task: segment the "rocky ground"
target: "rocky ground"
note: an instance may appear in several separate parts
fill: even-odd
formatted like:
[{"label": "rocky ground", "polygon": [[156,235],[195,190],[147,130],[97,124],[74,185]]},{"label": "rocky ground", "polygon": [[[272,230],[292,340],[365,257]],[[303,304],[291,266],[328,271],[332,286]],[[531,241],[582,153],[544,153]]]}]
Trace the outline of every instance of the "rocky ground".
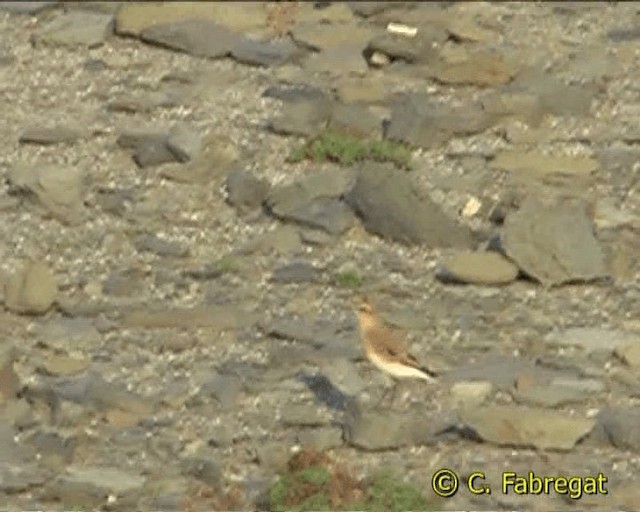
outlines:
[{"label": "rocky ground", "polygon": [[[640,76],[640,9],[637,3],[364,2],[360,3],[178,3],[0,2],[0,89],[3,101],[0,143],[5,181],[0,193],[3,309],[0,313],[0,493],[6,509],[200,510],[266,507],[265,493],[292,454],[304,447],[324,451],[365,473],[389,466],[421,488],[437,509],[558,510],[593,507],[638,510],[640,477],[640,196],[638,192]],[[406,331],[415,354],[443,375],[436,385],[406,382],[389,408],[375,407],[386,381],[361,359],[352,300],[359,293],[369,293],[389,323]],[[290,162],[292,151],[329,130],[375,140],[384,138],[412,149],[412,170],[369,160],[346,166],[309,159]],[[563,495],[521,496],[499,492],[501,471],[571,476],[606,475],[609,494],[573,500]],[[438,498],[431,488],[432,474],[445,466],[463,475],[482,470],[493,493],[475,496],[463,487],[451,499]],[[235,502],[213,502],[210,495],[233,489]]]}]

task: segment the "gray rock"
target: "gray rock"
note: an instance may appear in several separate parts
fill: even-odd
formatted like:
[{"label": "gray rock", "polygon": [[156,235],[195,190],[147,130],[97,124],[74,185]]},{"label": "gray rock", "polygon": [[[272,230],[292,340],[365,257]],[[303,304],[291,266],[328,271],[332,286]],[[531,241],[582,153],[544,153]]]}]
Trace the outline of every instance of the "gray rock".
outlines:
[{"label": "gray rock", "polygon": [[281,418],[282,424],[287,427],[317,427],[325,425],[328,423],[328,419],[314,403],[305,403],[303,404],[289,404],[282,409]]},{"label": "gray rock", "polygon": [[265,203],[272,214],[281,219],[293,221],[311,227],[321,229],[330,234],[337,235],[347,230],[354,223],[354,217],[351,211],[339,198],[345,194],[353,184],[353,173],[349,170],[329,172],[317,172],[290,185],[273,188]]},{"label": "gray rock", "polygon": [[350,9],[351,9],[357,14],[363,17],[367,18],[377,14],[379,14],[386,10],[394,8],[398,8],[407,3],[408,2],[397,2],[391,3],[384,1],[351,1],[347,3]]},{"label": "gray rock", "polygon": [[32,1],[28,2],[20,1],[2,1],[0,4],[0,10],[8,11],[8,12],[16,14],[23,14],[34,15],[50,7],[58,5],[57,1]]},{"label": "gray rock", "polygon": [[323,231],[318,230],[314,229],[304,229],[300,234],[301,240],[306,244],[314,246],[326,246],[334,242],[336,239],[335,237]]},{"label": "gray rock", "polygon": [[212,486],[217,486],[221,478],[221,470],[217,460],[218,458],[213,450],[205,448],[201,448],[196,454],[185,457],[181,462],[182,471],[185,476],[193,477]]},{"label": "gray rock", "polygon": [[11,185],[19,190],[26,190],[33,193],[43,207],[53,216],[64,224],[73,225],[79,224],[84,219],[83,195],[84,183],[83,174],[80,169],[69,167],[60,167],[49,165],[44,165],[33,167],[19,164],[10,169],[7,176]]},{"label": "gray rock", "polygon": [[367,383],[359,374],[357,366],[351,360],[361,356],[360,347],[356,339],[352,339],[350,344],[344,343],[340,343],[340,347],[353,347],[352,353],[347,357],[334,357],[330,359],[328,364],[323,365],[322,371],[338,389],[346,395],[353,396],[358,396],[367,387]]},{"label": "gray rock", "polygon": [[102,285],[102,293],[118,297],[123,297],[139,295],[146,289],[145,282],[145,273],[138,269],[132,268],[129,269],[111,272],[104,281]]},{"label": "gray rock", "polygon": [[24,314],[44,314],[54,303],[57,293],[57,286],[53,272],[46,264],[39,262],[29,262],[9,279],[5,286],[5,305],[9,311]]},{"label": "gray rock", "polygon": [[300,101],[310,101],[326,99],[326,94],[320,89],[304,84],[291,85],[284,83],[278,83],[275,85],[271,86],[264,90],[263,97],[278,99],[286,103]]},{"label": "gray rock", "polygon": [[31,446],[40,456],[42,460],[47,462],[53,459],[57,465],[65,465],[72,462],[77,442],[74,436],[65,437],[53,431],[48,431],[38,430],[30,435],[26,440],[26,443]]},{"label": "gray rock", "polygon": [[102,342],[102,338],[95,326],[92,319],[82,318],[63,318],[55,318],[42,323],[37,330],[36,334],[40,342],[58,352],[67,353],[73,350],[77,350],[87,353],[97,350]]},{"label": "gray rock", "polygon": [[598,417],[598,421],[613,446],[621,450],[640,451],[640,428],[637,427],[640,425],[640,410],[633,408],[606,407],[600,410]]},{"label": "gray rock", "polygon": [[217,402],[222,410],[230,410],[235,407],[243,391],[243,385],[242,381],[239,377],[234,375],[220,374],[216,373],[213,377],[203,384],[198,394],[200,399],[207,397],[213,397]]},{"label": "gray rock", "polygon": [[31,143],[45,145],[74,142],[83,136],[82,130],[78,126],[66,125],[53,126],[55,127],[39,126],[32,126],[25,129],[20,136],[19,143]]},{"label": "gray rock", "polygon": [[163,92],[150,92],[145,94],[135,93],[126,93],[108,103],[106,109],[111,112],[122,112],[131,114],[140,113],[149,113],[158,108],[166,108],[178,106],[176,97]]},{"label": "gray rock", "polygon": [[337,104],[332,111],[331,117],[328,125],[330,129],[366,139],[382,139],[382,122],[378,117],[371,113],[369,109],[363,105],[353,104]]},{"label": "gray rock", "polygon": [[167,137],[161,136],[155,139],[150,139],[138,145],[134,151],[133,158],[136,164],[141,168],[146,168],[156,166],[167,163],[174,162],[177,160],[175,155],[169,148],[167,144]]},{"label": "gray rock", "polygon": [[293,283],[303,283],[316,281],[318,277],[318,270],[312,265],[306,262],[300,261],[298,262],[293,262],[275,269],[271,277],[272,281],[286,284]]},{"label": "gray rock", "polygon": [[15,348],[9,340],[4,340],[0,345],[0,406],[4,405],[15,397],[20,388],[20,380],[14,369],[14,362],[16,354]]},{"label": "gray rock", "polygon": [[120,503],[124,500],[135,500],[142,492],[146,479],[136,473],[113,467],[89,466],[81,466],[73,465],[66,468],[64,472],[46,487],[42,497],[51,500],[58,500],[64,503],[74,503],[74,505],[88,508],[101,507],[105,506],[109,496],[114,496]]},{"label": "gray rock", "polygon": [[436,276],[441,280],[445,282],[456,282],[485,285],[501,285],[511,283],[518,277],[519,269],[512,262],[497,252],[467,252],[456,255],[448,261],[437,271]]},{"label": "gray rock", "polygon": [[487,381],[491,383],[499,390],[508,391],[512,390],[514,384],[518,376],[523,372],[534,368],[533,362],[520,358],[492,355],[482,357],[470,364],[463,365],[450,371],[445,378],[448,382],[465,381]]},{"label": "gray rock", "polygon": [[226,172],[236,165],[240,155],[235,143],[226,136],[213,133],[203,140],[203,146],[202,153],[194,160],[187,163],[175,166],[167,166],[159,172],[162,176],[174,181],[182,183],[201,184],[209,184],[214,180],[223,177]]},{"label": "gray rock", "polygon": [[154,142],[159,140],[166,141],[169,134],[165,131],[134,128],[132,129],[123,129],[117,139],[117,144],[121,147],[127,149],[134,149],[137,147],[146,143]]},{"label": "gray rock", "polygon": [[284,318],[277,318],[267,325],[262,327],[263,331],[268,335],[279,339],[292,340],[310,343],[318,343],[319,332],[323,327],[311,322],[299,319],[286,317]]},{"label": "gray rock", "polygon": [[288,447],[284,446],[282,442],[267,442],[259,445],[256,449],[256,457],[261,466],[277,472],[283,471],[287,466],[287,464],[291,456]]},{"label": "gray rock", "polygon": [[15,439],[17,435],[17,431],[2,419],[0,422],[0,452],[3,456],[0,460],[0,491],[9,494],[23,492],[34,486],[42,485],[50,476],[38,466],[30,464],[30,461],[34,460],[36,455],[34,450],[31,446],[16,443]]},{"label": "gray rock", "polygon": [[327,49],[318,53],[312,53],[303,61],[303,69],[306,74],[326,74],[333,77],[338,77],[346,75],[355,75],[362,76],[366,74],[368,70],[367,63],[363,56],[362,45],[358,43],[354,44],[349,43]]},{"label": "gray rock", "polygon": [[628,366],[634,368],[640,368],[640,336],[638,336],[635,341],[616,347],[615,354],[618,358]]},{"label": "gray rock", "polygon": [[564,116],[583,116],[589,114],[592,103],[599,91],[598,86],[594,84],[566,85],[558,78],[538,68],[531,68],[520,71],[511,84],[507,85],[505,90],[534,93],[538,100],[543,111],[553,115]]},{"label": "gray rock", "polygon": [[473,244],[473,238],[469,229],[458,224],[450,218],[424,193],[418,190],[411,182],[408,176],[390,165],[367,163],[360,168],[355,186],[346,196],[346,201],[361,218],[366,230],[391,240],[407,244],[423,244],[430,247],[453,247],[468,248]]},{"label": "gray rock", "polygon": [[460,409],[460,419],[466,427],[472,429],[479,437],[488,442],[502,446],[534,447],[541,449],[569,450],[592,430],[596,420],[569,416],[565,414],[541,409],[528,408],[516,406],[499,406],[495,405]]},{"label": "gray rock", "polygon": [[267,181],[256,177],[249,171],[241,169],[236,169],[229,173],[226,180],[227,198],[228,202],[241,212],[245,212],[249,210],[254,210],[260,207],[265,199],[269,190],[269,185]]},{"label": "gray rock", "polygon": [[295,221],[300,224],[315,228],[321,229],[331,235],[340,235],[350,228],[354,223],[355,218],[351,210],[343,201],[333,198],[318,198],[289,213],[288,218]]},{"label": "gray rock", "polygon": [[365,55],[369,61],[371,56],[375,52],[387,55],[392,61],[399,59],[412,63],[421,63],[419,64],[431,63],[437,59],[438,52],[434,47],[434,43],[439,44],[446,40],[448,34],[443,30],[435,30],[423,29],[418,31],[417,37],[411,38],[386,32],[374,37],[369,43],[365,51]]},{"label": "gray rock", "polygon": [[322,428],[304,429],[300,430],[297,434],[297,442],[305,449],[310,449],[319,451],[323,451],[339,447],[343,444],[342,433],[342,429],[335,427],[320,427]]},{"label": "gray rock", "polygon": [[48,379],[51,389],[60,400],[67,400],[87,407],[91,407],[101,411],[106,411],[115,409],[143,417],[151,414],[155,404],[150,400],[127,391],[123,385],[106,381],[94,371],[90,371],[79,377],[58,377]]},{"label": "gray rock", "polygon": [[391,117],[385,138],[401,141],[416,147],[431,149],[439,146],[454,136],[466,136],[481,132],[489,128],[498,120],[496,116],[484,110],[481,105],[473,103],[458,107],[450,107],[435,103],[427,96],[418,92],[405,96],[396,102],[392,108]]},{"label": "gray rock", "polygon": [[202,305],[189,308],[168,308],[164,305],[162,309],[155,307],[143,308],[130,312],[128,311],[122,319],[122,324],[130,327],[153,328],[183,328],[206,327],[217,330],[238,329],[251,326],[258,321],[258,315],[248,311],[241,307],[222,305]]},{"label": "gray rock", "polygon": [[498,52],[476,50],[468,54],[461,60],[456,59],[451,60],[444,58],[423,66],[421,70],[425,75],[433,78],[440,83],[452,85],[471,85],[479,87],[495,87],[509,83],[519,71],[521,63],[514,59],[506,59]]},{"label": "gray rock", "polygon": [[611,355],[617,348],[640,342],[636,334],[619,330],[594,327],[575,327],[567,329],[551,331],[545,338],[545,342],[551,345],[560,346],[578,347],[588,353],[600,353],[606,356]]},{"label": "gray rock", "polygon": [[56,17],[33,35],[32,41],[37,44],[46,44],[76,47],[85,47],[92,48],[102,45],[107,37],[113,32],[113,15],[84,11],[70,11]]},{"label": "gray rock", "polygon": [[144,234],[137,237],[134,241],[134,245],[137,250],[143,252],[151,252],[161,257],[183,258],[189,256],[189,248],[178,242],[166,240],[152,234]]},{"label": "gray rock", "polygon": [[271,121],[271,130],[276,133],[286,135],[292,135],[312,137],[317,135],[325,129],[331,115],[331,100],[325,96],[321,98],[307,99],[299,99],[294,101],[290,101],[285,104],[280,115]]},{"label": "gray rock", "polygon": [[195,159],[200,155],[202,148],[202,140],[199,134],[194,130],[184,125],[175,125],[169,132],[166,142],[167,148],[175,157],[178,162],[187,162]]},{"label": "gray rock", "polygon": [[167,476],[150,482],[144,488],[153,498],[151,505],[154,510],[162,510],[172,512],[179,512],[184,509],[184,505],[190,497],[191,486],[191,482],[190,478],[170,477]]},{"label": "gray rock", "polygon": [[613,29],[607,32],[607,38],[611,41],[615,43],[625,43],[630,41],[634,41],[640,38],[640,27],[636,26],[631,26],[629,27],[624,27]]},{"label": "gray rock", "polygon": [[456,424],[456,419],[451,415],[430,413],[425,411],[414,410],[404,413],[390,413],[385,411],[365,409],[354,401],[349,407],[345,416],[344,431],[345,441],[352,446],[368,451],[374,451],[395,449],[406,446],[435,444],[442,433]]},{"label": "gray rock", "polygon": [[564,203],[548,205],[532,197],[525,201],[518,212],[508,216],[505,222],[502,240],[507,255],[525,272],[546,286],[558,285],[569,282],[586,281],[602,278],[608,275],[604,253],[593,233],[591,222],[583,206]]},{"label": "gray rock", "polygon": [[325,51],[330,49],[347,45],[352,45],[358,47],[361,55],[369,41],[375,33],[369,26],[357,24],[331,23],[319,23],[311,21],[307,22],[298,23],[291,29],[291,36],[297,44],[310,48],[316,51]]},{"label": "gray rock", "polygon": [[207,19],[192,18],[153,25],[143,30],[140,36],[143,41],[153,44],[184,52],[194,56],[213,58],[227,57],[243,36],[225,27]]},{"label": "gray rock", "polygon": [[479,380],[473,381],[464,381],[456,382],[450,389],[450,393],[453,403],[462,407],[483,404],[488,397],[493,393],[494,387],[491,382]]},{"label": "gray rock", "polygon": [[273,42],[267,42],[246,38],[242,38],[231,50],[231,56],[240,63],[252,65],[269,67],[283,64],[289,61],[300,53],[300,49],[289,40]]},{"label": "gray rock", "polygon": [[273,253],[287,255],[295,255],[302,252],[301,236],[295,226],[289,225],[280,225],[274,229],[256,237],[250,241],[247,245],[240,249],[240,254],[269,254]]},{"label": "gray rock", "polygon": [[606,389],[601,380],[578,377],[567,372],[563,373],[539,370],[535,371],[528,370],[520,374],[516,380],[514,398],[517,402],[546,407],[554,407],[565,404],[582,402],[595,395],[603,393]]}]

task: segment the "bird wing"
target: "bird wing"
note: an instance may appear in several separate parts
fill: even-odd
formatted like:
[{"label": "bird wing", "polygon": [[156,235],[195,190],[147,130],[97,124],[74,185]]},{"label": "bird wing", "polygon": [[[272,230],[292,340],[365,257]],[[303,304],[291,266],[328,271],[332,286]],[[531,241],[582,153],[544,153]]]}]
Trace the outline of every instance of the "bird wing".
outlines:
[{"label": "bird wing", "polygon": [[375,334],[372,338],[377,346],[375,348],[393,358],[402,358],[406,353],[406,345],[400,336],[389,328],[385,326],[380,326]]}]

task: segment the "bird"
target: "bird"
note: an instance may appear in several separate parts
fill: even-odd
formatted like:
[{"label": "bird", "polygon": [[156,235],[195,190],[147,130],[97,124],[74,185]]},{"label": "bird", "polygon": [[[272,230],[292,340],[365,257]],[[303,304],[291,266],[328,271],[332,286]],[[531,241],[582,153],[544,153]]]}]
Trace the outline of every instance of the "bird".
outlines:
[{"label": "bird", "polygon": [[389,327],[381,320],[367,297],[361,297],[358,306],[357,315],[361,341],[364,354],[370,362],[393,380],[394,384],[394,392],[399,379],[410,378],[418,378],[432,383],[437,379],[437,373],[419,364],[415,357],[409,352],[405,343],[401,336]]}]

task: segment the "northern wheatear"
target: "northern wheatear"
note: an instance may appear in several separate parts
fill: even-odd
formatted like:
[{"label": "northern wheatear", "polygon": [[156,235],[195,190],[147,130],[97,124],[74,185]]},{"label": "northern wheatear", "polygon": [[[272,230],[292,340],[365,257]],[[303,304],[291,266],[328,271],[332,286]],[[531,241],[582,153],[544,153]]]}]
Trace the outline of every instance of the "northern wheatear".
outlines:
[{"label": "northern wheatear", "polygon": [[359,304],[357,313],[361,340],[364,353],[369,361],[386,374],[391,377],[394,383],[394,392],[398,379],[409,378],[416,378],[432,382],[437,377],[434,372],[420,365],[414,356],[409,353],[403,339],[395,332],[390,329],[378,316],[368,300],[364,297]]}]

